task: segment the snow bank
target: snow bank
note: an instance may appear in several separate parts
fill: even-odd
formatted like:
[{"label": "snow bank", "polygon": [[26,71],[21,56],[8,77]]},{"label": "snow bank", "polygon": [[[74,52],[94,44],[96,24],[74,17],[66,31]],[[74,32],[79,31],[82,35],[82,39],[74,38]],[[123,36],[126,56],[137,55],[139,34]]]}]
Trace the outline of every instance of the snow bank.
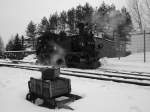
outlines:
[{"label": "snow bank", "polygon": [[100,60],[102,64],[102,67],[100,68],[106,68],[120,70],[132,71],[145,72],[150,72],[150,52],[147,52],[146,55],[146,61],[144,64],[144,57],[143,53],[138,53],[130,55],[126,57],[121,57],[119,61],[119,58],[103,58]]},{"label": "snow bank", "polygon": [[35,63],[37,60],[36,55],[34,54],[30,54],[32,55],[29,55],[22,60],[22,61],[27,62]]},{"label": "snow bank", "polygon": [[[119,83],[108,81],[93,80],[80,78],[75,77],[63,76],[71,79],[72,91],[73,94],[76,94],[84,98],[81,99],[76,101],[69,104],[67,105],[74,109],[74,112],[150,112],[150,87],[137,86],[135,85]],[[36,71],[32,71],[14,68],[2,67],[1,65],[0,70],[0,111],[3,112],[56,112],[54,111],[63,112],[68,112],[72,110],[60,109],[55,109],[55,110],[42,107],[40,107],[32,103],[25,100],[26,95],[28,92],[28,84],[27,84],[31,76],[36,78],[40,78],[41,77],[41,73]],[[143,64],[143,54],[134,54],[127,57],[122,58],[119,60],[118,58],[114,58],[108,59],[109,58],[104,58],[101,60],[102,64],[102,68],[106,68],[119,70],[136,71],[150,72],[149,67],[150,69],[150,53],[147,53],[147,62]],[[34,55],[27,56],[24,60],[32,61],[32,59],[35,59]],[[92,72],[94,70],[87,70]],[[77,69],[74,69],[70,68],[70,69],[75,70]]]},{"label": "snow bank", "polygon": [[12,62],[11,60],[7,58],[8,59],[0,59],[0,62],[4,63],[3,62],[9,63]]},{"label": "snow bank", "polygon": [[[74,112],[150,112],[150,87],[144,87],[132,85],[116,83],[115,82],[111,82],[96,80],[84,79],[82,78],[70,77],[64,76],[71,79],[72,89],[72,93],[75,94],[82,96],[83,98],[74,102],[70,103],[69,106],[74,109]],[[61,112],[69,112],[72,110],[60,109],[55,109],[55,110],[42,107],[40,107],[25,100],[25,97],[28,91],[28,87],[27,83],[30,77],[40,78],[41,77],[41,73],[40,72],[25,70],[14,68],[0,67],[0,111],[3,112],[56,112],[54,111]]]}]

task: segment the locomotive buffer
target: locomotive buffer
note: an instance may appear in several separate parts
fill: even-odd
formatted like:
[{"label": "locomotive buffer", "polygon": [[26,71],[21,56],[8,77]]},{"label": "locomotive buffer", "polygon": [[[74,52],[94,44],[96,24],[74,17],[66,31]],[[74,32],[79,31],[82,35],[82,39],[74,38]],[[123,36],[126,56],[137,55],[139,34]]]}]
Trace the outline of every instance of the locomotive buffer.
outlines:
[{"label": "locomotive buffer", "polygon": [[[41,79],[38,79],[31,77],[29,81],[28,82],[29,92],[26,96],[26,99],[31,102],[36,103],[37,99],[39,98],[43,100],[43,104],[41,106],[52,108],[64,108],[73,110],[72,108],[66,105],[66,103],[67,103],[80,99],[81,97],[77,95],[71,94],[71,80],[66,78],[60,77],[60,68],[54,67],[50,67],[52,68],[45,68],[40,71],[42,71],[42,75]],[[61,101],[61,97],[65,97],[65,99],[62,99]]]}]

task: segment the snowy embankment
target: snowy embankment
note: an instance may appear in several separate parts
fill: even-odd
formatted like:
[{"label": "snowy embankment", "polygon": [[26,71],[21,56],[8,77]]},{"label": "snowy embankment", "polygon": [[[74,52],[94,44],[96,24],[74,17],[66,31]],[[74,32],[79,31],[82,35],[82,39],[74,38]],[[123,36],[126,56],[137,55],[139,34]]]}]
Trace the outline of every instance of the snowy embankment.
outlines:
[{"label": "snowy embankment", "polygon": [[146,55],[146,62],[144,62],[144,57],[143,53],[138,53],[130,55],[126,57],[121,57],[120,59],[118,58],[104,58],[100,60],[102,62],[102,66],[101,68],[113,69],[118,70],[132,71],[135,72],[133,71],[142,72],[150,72],[150,52],[147,52]]},{"label": "snowy embankment", "polygon": [[[150,105],[150,87],[137,86],[133,85],[123,84],[113,82],[85,79],[73,77],[69,77],[67,78],[71,78],[72,89],[72,93],[84,97],[81,99],[76,101],[69,104],[68,105],[75,110],[73,111],[76,112],[92,112],[90,111],[97,112],[149,112],[150,110],[149,103]],[[0,67],[0,74],[1,72],[0,79],[0,108],[1,112],[55,112],[53,111],[64,112],[70,111],[72,110],[60,109],[55,109],[55,110],[37,106],[25,100],[25,97],[28,91],[28,87],[27,83],[30,77],[34,77],[38,78],[42,77],[40,72],[25,70],[14,68]]]},{"label": "snowy embankment", "polygon": [[[76,101],[68,104],[68,106],[69,106],[74,109],[74,112],[150,112],[150,87],[139,86],[130,84],[124,84],[108,81],[104,81],[92,79],[87,79],[79,78],[75,77],[63,76],[71,79],[72,91],[72,93],[78,95],[82,97],[82,99]],[[0,67],[0,111],[3,112],[56,112],[54,111],[62,112],[67,112],[72,110],[62,109],[55,109],[55,110],[42,107],[36,105],[25,100],[26,95],[28,92],[28,84],[27,84],[31,76],[36,78],[40,78],[41,77],[41,73],[36,71],[25,70],[16,68]],[[121,58],[121,60],[115,59],[106,59],[108,58],[103,59],[103,64],[102,68],[106,68],[119,70],[136,71],[150,72],[149,67],[150,69],[150,62],[143,63],[141,59],[142,55],[136,54],[137,55],[132,55],[125,58]],[[148,60],[148,55],[147,58]]]},{"label": "snowy embankment", "polygon": [[26,62],[35,63],[37,59],[36,60],[36,55],[34,54],[30,54],[32,55],[29,55],[22,60],[22,61]]}]

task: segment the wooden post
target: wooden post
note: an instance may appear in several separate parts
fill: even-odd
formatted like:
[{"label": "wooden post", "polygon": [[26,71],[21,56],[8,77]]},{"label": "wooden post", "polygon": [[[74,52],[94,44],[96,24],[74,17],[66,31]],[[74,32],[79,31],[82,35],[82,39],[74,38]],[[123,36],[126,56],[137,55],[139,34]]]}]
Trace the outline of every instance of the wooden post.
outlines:
[{"label": "wooden post", "polygon": [[145,33],[145,29],[144,31],[144,64],[146,61],[146,42]]},{"label": "wooden post", "polygon": [[120,37],[118,38],[119,50],[119,59],[120,61],[121,52],[120,41]]},{"label": "wooden post", "polygon": [[120,40],[120,36],[121,35],[117,34],[117,44],[118,50],[117,52],[118,56],[119,61],[120,59],[121,53]]},{"label": "wooden post", "polygon": [[120,59],[120,40],[118,35],[114,30],[113,32],[113,37],[115,41],[116,56],[118,57],[119,61]]}]

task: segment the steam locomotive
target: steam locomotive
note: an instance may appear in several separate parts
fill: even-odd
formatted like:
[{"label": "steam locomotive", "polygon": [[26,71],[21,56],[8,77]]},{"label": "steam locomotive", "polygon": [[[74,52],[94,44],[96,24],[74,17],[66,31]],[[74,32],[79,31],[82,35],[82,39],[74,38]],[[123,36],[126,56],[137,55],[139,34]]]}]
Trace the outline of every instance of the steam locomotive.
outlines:
[{"label": "steam locomotive", "polygon": [[96,68],[100,66],[100,64],[99,60],[101,56],[100,53],[103,46],[102,42],[98,39],[95,38],[97,37],[94,37],[93,33],[87,30],[86,31],[85,24],[81,23],[79,25],[78,23],[79,33],[71,36],[68,36],[64,33],[58,34],[47,32],[40,36],[37,41],[37,56],[40,63],[45,64],[53,64],[60,65],[64,64],[68,67],[80,68],[87,69]]}]

